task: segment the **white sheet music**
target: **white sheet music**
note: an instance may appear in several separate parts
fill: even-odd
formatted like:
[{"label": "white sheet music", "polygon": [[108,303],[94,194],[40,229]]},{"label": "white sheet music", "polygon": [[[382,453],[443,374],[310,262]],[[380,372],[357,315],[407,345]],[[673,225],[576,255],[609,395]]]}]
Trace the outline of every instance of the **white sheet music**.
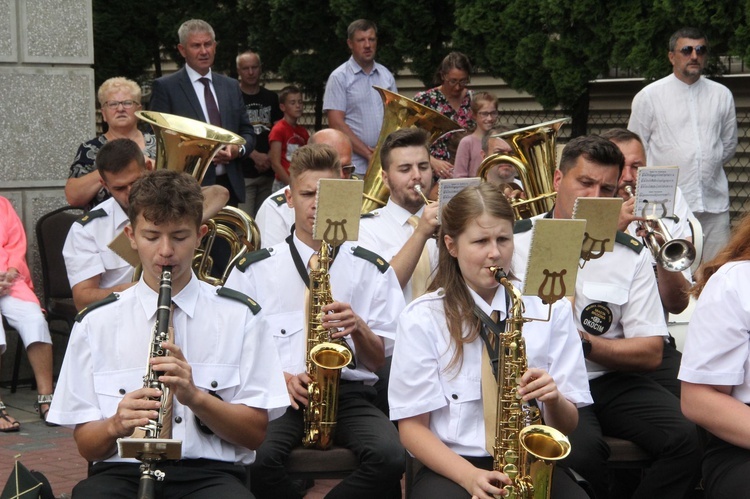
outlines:
[{"label": "white sheet music", "polygon": [[457,194],[466,187],[477,185],[481,182],[479,178],[475,177],[470,177],[468,178],[444,179],[439,180],[438,197],[439,203],[438,222],[442,224],[442,212],[445,205]]},{"label": "white sheet music", "polygon": [[674,212],[674,206],[679,170],[678,166],[652,167],[638,168],[636,195],[635,214],[646,218],[655,219],[672,216]]}]

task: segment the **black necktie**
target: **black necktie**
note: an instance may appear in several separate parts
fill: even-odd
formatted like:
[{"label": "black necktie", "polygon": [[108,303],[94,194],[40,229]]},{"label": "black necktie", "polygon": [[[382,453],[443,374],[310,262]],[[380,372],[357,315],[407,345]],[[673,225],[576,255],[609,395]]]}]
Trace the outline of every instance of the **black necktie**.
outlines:
[{"label": "black necktie", "polygon": [[209,123],[213,125],[221,127],[222,126],[220,113],[215,99],[210,87],[210,79],[203,77],[198,80],[204,85],[204,98],[208,115]]}]

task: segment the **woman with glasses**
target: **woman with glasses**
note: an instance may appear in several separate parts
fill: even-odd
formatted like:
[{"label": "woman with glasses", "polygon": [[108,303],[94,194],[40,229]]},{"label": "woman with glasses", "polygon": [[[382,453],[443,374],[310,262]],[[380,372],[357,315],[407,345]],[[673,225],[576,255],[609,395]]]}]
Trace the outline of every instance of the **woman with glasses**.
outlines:
[{"label": "woman with glasses", "polygon": [[[475,122],[472,117],[471,108],[472,91],[467,88],[472,70],[471,64],[467,56],[459,52],[451,52],[444,58],[439,67],[435,79],[436,87],[418,93],[415,97],[415,101],[440,113],[456,122],[466,130],[472,130],[475,126]],[[453,171],[454,155],[450,151],[451,137],[455,134],[449,133],[434,142],[431,148],[431,164],[435,178],[453,178]]]},{"label": "woman with glasses", "polygon": [[138,120],[134,113],[141,108],[141,90],[137,82],[121,77],[107,79],[100,87],[97,96],[100,104],[103,121],[108,125],[105,133],[80,145],[70,171],[65,188],[66,199],[70,205],[91,209],[111,196],[104,188],[99,174],[94,164],[97,153],[107,141],[120,138],[128,138],[137,143],[147,158],[154,158],[156,153],[156,140],[152,134],[141,132],[137,127]]}]

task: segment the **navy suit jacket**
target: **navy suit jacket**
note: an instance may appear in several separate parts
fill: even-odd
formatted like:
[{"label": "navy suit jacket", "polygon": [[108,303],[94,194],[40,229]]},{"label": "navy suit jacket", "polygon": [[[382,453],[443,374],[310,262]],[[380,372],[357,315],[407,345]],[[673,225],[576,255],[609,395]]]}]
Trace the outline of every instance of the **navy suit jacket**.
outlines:
[{"label": "navy suit jacket", "polygon": [[[156,79],[153,83],[149,109],[153,111],[173,114],[209,123],[208,118],[204,115],[193,86],[184,67],[173,74]],[[247,142],[245,146],[245,157],[253,150],[255,143],[255,132],[249,121],[239,85],[236,80],[212,71],[212,80],[222,121],[221,127],[242,136]],[[244,202],[245,196],[244,177],[239,160],[235,159],[225,166],[233,192],[240,202]],[[215,167],[212,163],[205,175],[202,185],[211,185],[216,183]]]}]

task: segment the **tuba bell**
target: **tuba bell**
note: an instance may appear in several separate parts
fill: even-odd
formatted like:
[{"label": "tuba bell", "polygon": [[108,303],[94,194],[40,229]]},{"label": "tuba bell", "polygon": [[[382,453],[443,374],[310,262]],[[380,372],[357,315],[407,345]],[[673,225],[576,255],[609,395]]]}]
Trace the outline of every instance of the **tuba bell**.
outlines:
[{"label": "tuba bell", "polygon": [[363,203],[361,213],[367,213],[386,204],[389,196],[389,191],[382,179],[382,165],[380,159],[380,149],[386,138],[390,133],[403,128],[420,128],[428,131],[430,143],[449,132],[461,129],[460,125],[436,111],[403,96],[380,87],[373,86],[379,93],[383,101],[384,109],[384,116],[378,141],[364,178]]},{"label": "tuba bell", "polygon": [[[246,142],[242,137],[222,128],[200,121],[170,114],[150,111],[136,111],[136,116],[150,125],[157,140],[155,168],[174,170],[190,174],[200,183],[205,175],[215,154],[226,145],[242,145]],[[260,235],[258,227],[252,218],[243,211],[232,207],[224,207],[215,217],[208,221],[209,231],[201,242],[193,261],[193,268],[199,279],[214,285],[220,285],[224,283],[235,262],[247,253],[260,247]],[[209,254],[217,237],[227,243],[230,248],[230,259],[219,277],[212,275],[213,259]]]},{"label": "tuba bell", "polygon": [[487,175],[493,168],[502,163],[510,163],[515,166],[523,188],[526,194],[526,199],[515,200],[511,202],[517,220],[527,218],[548,212],[553,206],[556,194],[553,187],[553,179],[556,166],[556,139],[560,128],[569,121],[569,117],[547,122],[493,135],[492,138],[502,138],[508,141],[514,151],[512,155],[498,153],[489,156],[482,161],[477,174],[483,181],[487,181]]}]

